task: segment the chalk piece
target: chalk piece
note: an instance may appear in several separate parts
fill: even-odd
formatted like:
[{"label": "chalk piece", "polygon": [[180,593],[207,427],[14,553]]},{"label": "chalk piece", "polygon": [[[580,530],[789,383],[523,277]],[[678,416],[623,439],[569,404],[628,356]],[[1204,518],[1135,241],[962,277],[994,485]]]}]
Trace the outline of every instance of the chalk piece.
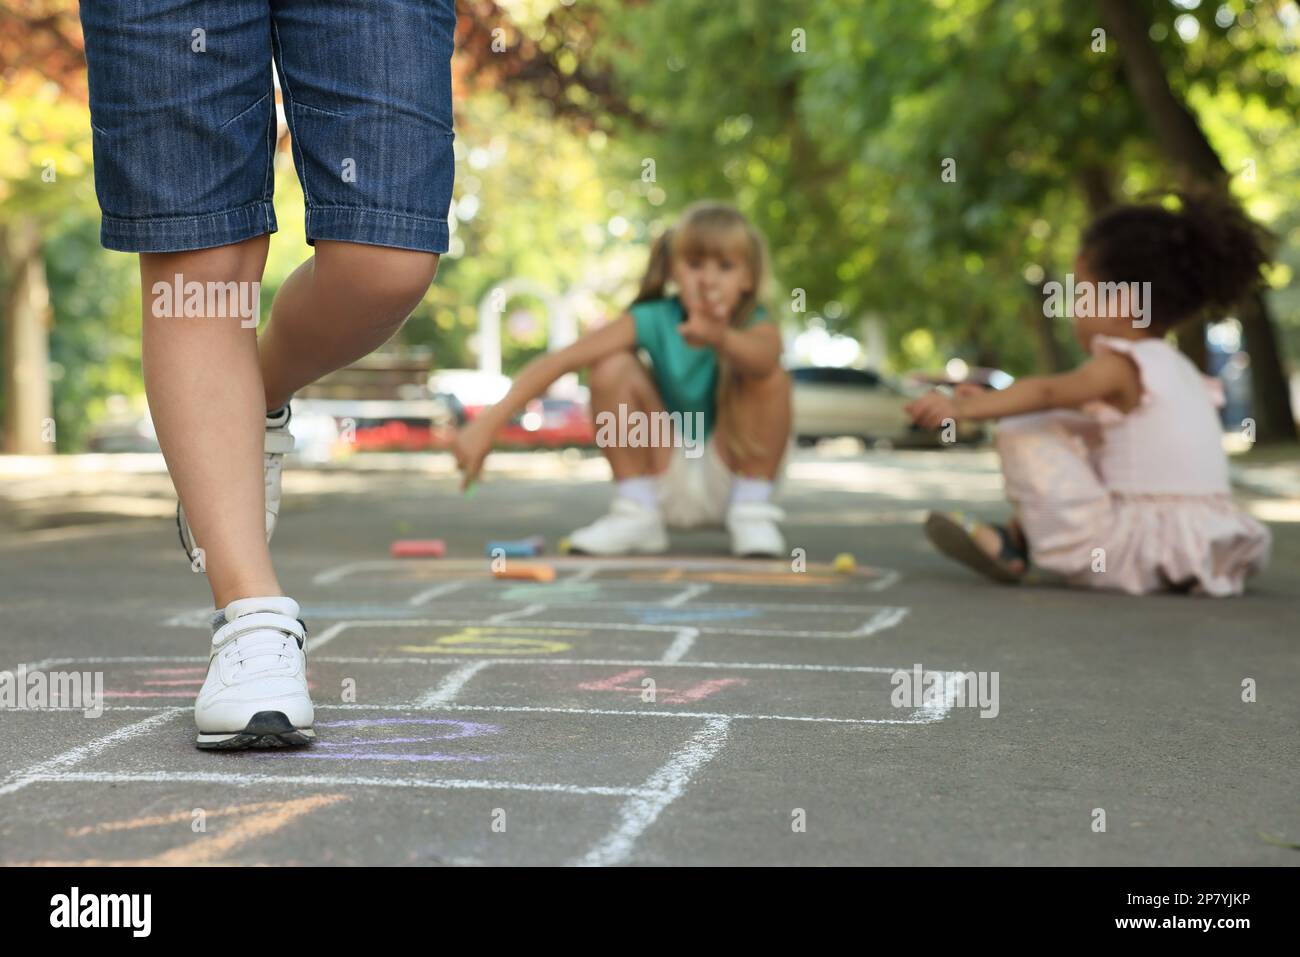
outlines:
[{"label": "chalk piece", "polygon": [[477,482],[470,482],[465,486],[463,494],[466,499],[473,499],[477,486]]},{"label": "chalk piece", "polygon": [[395,530],[400,534],[407,534],[411,529],[410,523],[406,521],[401,521],[396,524]]},{"label": "chalk piece", "polygon": [[424,540],[407,539],[394,541],[390,547],[390,554],[394,557],[441,557],[445,555],[446,547],[444,540],[438,539]]},{"label": "chalk piece", "polygon": [[541,536],[534,536],[519,540],[501,540],[489,541],[486,546],[486,554],[490,557],[533,557],[543,554],[545,550],[545,539]]},{"label": "chalk piece", "polygon": [[856,567],[856,563],[853,555],[849,553],[840,553],[835,557],[832,567],[835,572],[846,573],[854,571]]},{"label": "chalk piece", "polygon": [[569,537],[565,537],[560,539],[557,545],[557,549],[560,554],[565,555],[571,553],[571,543]]},{"label": "chalk piece", "polygon": [[493,570],[494,576],[499,579],[529,580],[540,582],[553,582],[556,577],[556,572],[553,566],[540,564],[526,564],[506,562],[502,568]]}]

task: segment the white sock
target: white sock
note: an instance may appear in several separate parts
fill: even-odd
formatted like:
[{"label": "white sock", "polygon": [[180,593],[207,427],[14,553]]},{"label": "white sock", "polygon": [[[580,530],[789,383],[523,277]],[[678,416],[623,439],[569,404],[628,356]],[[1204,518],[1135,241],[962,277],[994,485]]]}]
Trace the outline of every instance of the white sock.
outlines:
[{"label": "white sock", "polygon": [[738,476],[733,483],[731,491],[730,504],[734,505],[753,502],[766,502],[771,498],[774,482],[767,480]]},{"label": "white sock", "polygon": [[617,496],[636,502],[646,508],[657,512],[659,510],[658,485],[656,476],[641,476],[617,481]]}]

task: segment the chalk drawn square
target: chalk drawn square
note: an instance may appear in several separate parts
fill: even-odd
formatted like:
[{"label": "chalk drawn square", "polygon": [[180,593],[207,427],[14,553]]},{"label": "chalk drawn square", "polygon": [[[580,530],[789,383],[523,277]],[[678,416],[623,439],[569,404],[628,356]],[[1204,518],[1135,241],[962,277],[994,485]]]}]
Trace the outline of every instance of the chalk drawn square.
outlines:
[{"label": "chalk drawn square", "polygon": [[90,783],[142,780],[229,784],[250,787],[378,787],[424,791],[503,788],[571,790],[636,787],[668,758],[696,723],[692,719],[635,717],[472,706],[429,709],[323,706],[317,708],[317,742],[306,748],[239,752],[201,752],[193,747],[192,717],[180,711],[147,739],[138,738],[105,746],[69,767],[56,769],[54,777]]},{"label": "chalk drawn square", "polygon": [[[208,658],[131,656],[122,658],[47,659],[46,670],[101,674],[104,704],[107,709],[190,707],[205,680]],[[309,689],[316,704],[349,703],[383,705],[412,703],[455,668],[455,663],[437,663],[421,659],[403,666],[359,656],[350,657],[308,654]]]},{"label": "chalk drawn square", "polygon": [[755,637],[805,637],[813,639],[847,639],[866,638],[893,627],[905,615],[905,611],[888,605],[874,604],[820,608],[813,614],[807,609],[751,600],[728,603],[693,601],[671,606],[658,603],[589,604],[584,606],[552,605],[529,617],[530,621],[582,620],[594,627],[630,624],[664,628],[693,627],[703,634],[749,635]]},{"label": "chalk drawn square", "polygon": [[[24,826],[8,833],[0,849],[0,866],[45,865],[86,866],[295,866],[407,865],[412,866],[555,865],[576,859],[615,818],[619,797],[578,793],[475,790],[438,791],[386,788],[280,788],[277,793],[235,784],[171,782],[140,782],[129,785],[86,782],[76,785],[52,781],[34,784],[26,794]],[[374,829],[354,827],[357,821],[382,821],[382,833],[401,840],[376,841]]]},{"label": "chalk drawn square", "polygon": [[423,658],[447,662],[467,662],[482,658],[531,659],[586,657],[644,658],[658,656],[670,647],[679,629],[671,628],[590,627],[578,618],[551,623],[515,619],[495,623],[482,616],[457,619],[347,622],[326,647],[329,656],[356,656],[405,666]]},{"label": "chalk drawn square", "polygon": [[[544,555],[528,561],[548,564],[556,570],[560,582],[594,582],[607,587],[622,585],[637,588],[702,584],[712,588],[741,587],[764,591],[780,590],[789,594],[864,591],[886,587],[896,575],[888,569],[859,566],[847,573],[833,571],[826,561],[807,562],[800,571],[793,570],[791,562],[688,556],[645,556],[625,558]],[[328,586],[334,594],[353,588],[369,592],[369,586],[405,585],[415,587],[454,582],[471,590],[483,583],[492,583],[491,563],[487,557],[477,558],[455,558],[420,560],[372,560],[339,566],[319,572],[312,581],[315,586]],[[512,582],[499,582],[509,588]]]},{"label": "chalk drawn square", "polygon": [[847,666],[825,670],[795,666],[787,669],[711,662],[706,666],[692,666],[689,661],[671,665],[653,662],[593,664],[556,664],[540,662],[496,663],[463,689],[457,699],[460,705],[485,704],[603,710],[625,710],[644,714],[671,713],[715,714],[759,720],[781,718],[833,722],[904,722],[929,720],[925,714],[892,706],[890,671]]}]

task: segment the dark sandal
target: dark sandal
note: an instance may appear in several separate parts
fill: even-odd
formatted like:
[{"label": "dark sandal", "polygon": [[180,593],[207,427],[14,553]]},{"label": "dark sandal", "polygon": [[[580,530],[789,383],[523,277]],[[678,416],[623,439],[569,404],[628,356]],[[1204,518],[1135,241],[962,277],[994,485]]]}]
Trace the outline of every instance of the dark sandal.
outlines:
[{"label": "dark sandal", "polygon": [[[974,538],[974,531],[983,523],[957,512],[952,513],[930,512],[925,523],[925,533],[930,542],[944,555],[967,566],[978,573],[1001,583],[1016,584],[1022,580],[1029,564],[1027,550],[1016,545],[1008,529],[999,525],[989,524],[1000,536],[1001,546],[998,556],[991,556],[981,548]],[[1017,560],[1024,563],[1024,569],[1018,572],[1013,569],[1010,563]]]}]

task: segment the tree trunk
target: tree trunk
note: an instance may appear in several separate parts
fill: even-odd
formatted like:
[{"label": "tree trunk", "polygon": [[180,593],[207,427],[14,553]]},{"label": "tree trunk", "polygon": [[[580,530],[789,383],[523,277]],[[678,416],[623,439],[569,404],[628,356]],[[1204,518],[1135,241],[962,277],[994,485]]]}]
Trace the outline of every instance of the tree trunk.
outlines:
[{"label": "tree trunk", "polygon": [[1045,286],[1049,280],[1046,276],[1043,281],[1038,283],[1031,298],[1034,304],[1030,309],[1029,322],[1035,338],[1038,370],[1046,374],[1055,374],[1065,371],[1069,366],[1065,350],[1058,336],[1057,330],[1059,326],[1069,321],[1058,317],[1045,315],[1044,304],[1047,298]]},{"label": "tree trunk", "polygon": [[[1145,5],[1129,0],[1096,0],[1105,27],[1117,42],[1133,93],[1147,114],[1159,144],[1184,187],[1208,187],[1228,196],[1230,177],[1193,114],[1172,90],[1155,46],[1150,39],[1151,20]],[[1257,421],[1257,441],[1296,441],[1297,429],[1291,404],[1284,362],[1272,316],[1262,291],[1241,306],[1243,326],[1248,325],[1245,344],[1251,361],[1253,411]],[[1205,348],[1203,323],[1179,331],[1179,346],[1204,369]]]},{"label": "tree trunk", "polygon": [[3,451],[10,454],[49,454],[55,452],[51,389],[49,377],[48,335],[49,298],[38,226],[32,217],[23,217],[0,231],[0,247],[12,270],[12,282],[5,310],[4,385],[6,399]]},{"label": "tree trunk", "polygon": [[1127,0],[1097,0],[1104,24],[1117,41],[1127,77],[1138,102],[1144,109],[1166,157],[1175,168],[1184,185],[1208,185],[1223,190],[1227,189],[1229,178],[1218,156],[1201,129],[1196,118],[1171,88],[1157,49],[1149,37],[1152,23],[1145,4]]},{"label": "tree trunk", "polygon": [[1246,350],[1250,358],[1251,385],[1257,440],[1278,440],[1295,437],[1296,429],[1290,397],[1289,383],[1286,377],[1275,327],[1269,316],[1265,297],[1262,290],[1241,307],[1239,318],[1242,323]]},{"label": "tree trunk", "polygon": [[1094,163],[1084,166],[1078,173],[1079,183],[1082,190],[1090,213],[1095,217],[1103,213],[1114,204],[1111,170],[1102,165]]}]

